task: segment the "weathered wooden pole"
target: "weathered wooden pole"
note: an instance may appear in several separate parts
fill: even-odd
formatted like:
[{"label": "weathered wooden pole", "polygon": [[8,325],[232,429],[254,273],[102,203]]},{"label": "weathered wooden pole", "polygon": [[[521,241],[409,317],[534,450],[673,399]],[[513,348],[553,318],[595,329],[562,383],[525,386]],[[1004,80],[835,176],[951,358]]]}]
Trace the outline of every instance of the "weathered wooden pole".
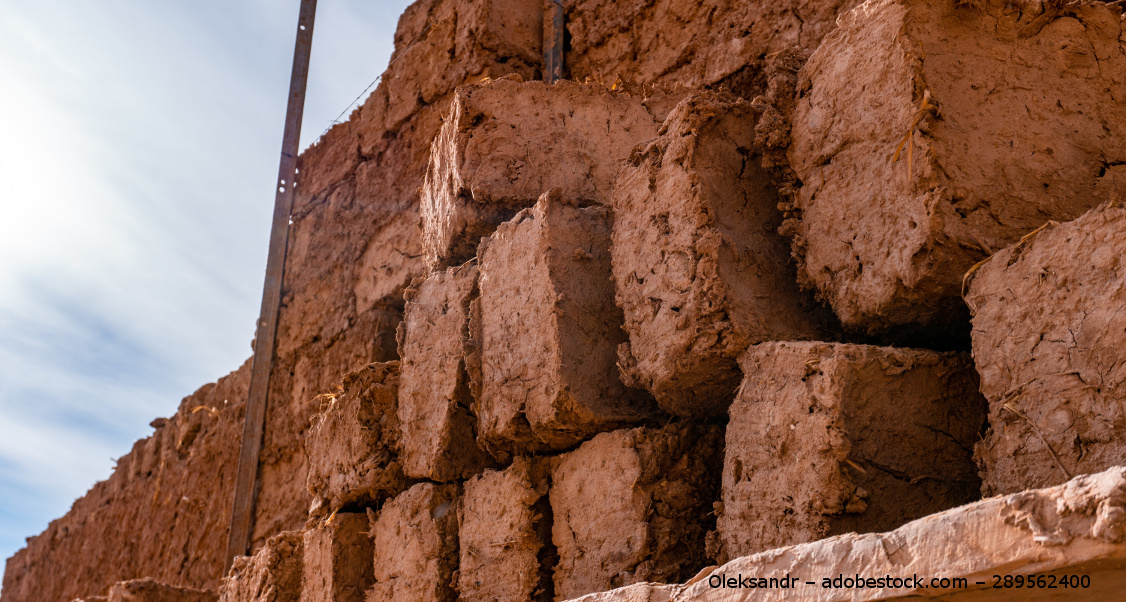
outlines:
[{"label": "weathered wooden pole", "polygon": [[228,572],[235,556],[245,554],[249,551],[257,492],[259,460],[268,403],[268,393],[276,342],[277,323],[281,297],[290,220],[293,204],[298,152],[316,6],[316,0],[301,0],[279,169],[261,308],[257,326],[251,377],[237,471],[228,542],[225,559],[224,574]]},{"label": "weathered wooden pole", "polygon": [[565,15],[562,0],[544,0],[544,29],[543,42],[544,60],[543,79],[548,85],[563,78],[564,42]]}]

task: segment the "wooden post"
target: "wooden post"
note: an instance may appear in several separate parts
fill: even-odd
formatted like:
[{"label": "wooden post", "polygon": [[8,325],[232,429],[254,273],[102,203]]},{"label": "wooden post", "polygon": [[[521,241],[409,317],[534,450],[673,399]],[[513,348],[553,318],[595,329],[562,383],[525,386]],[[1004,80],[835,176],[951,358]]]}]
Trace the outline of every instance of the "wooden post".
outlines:
[{"label": "wooden post", "polygon": [[562,0],[544,0],[544,29],[543,40],[544,60],[543,79],[548,85],[563,78],[565,12]]},{"label": "wooden post", "polygon": [[224,575],[228,572],[235,556],[249,552],[257,491],[259,459],[263,439],[270,378],[276,344],[276,333],[284,273],[285,259],[294,194],[297,160],[316,5],[316,0],[301,0],[295,48],[288,99],[274,209],[260,315],[257,326],[251,377],[238,465],[224,570]]}]

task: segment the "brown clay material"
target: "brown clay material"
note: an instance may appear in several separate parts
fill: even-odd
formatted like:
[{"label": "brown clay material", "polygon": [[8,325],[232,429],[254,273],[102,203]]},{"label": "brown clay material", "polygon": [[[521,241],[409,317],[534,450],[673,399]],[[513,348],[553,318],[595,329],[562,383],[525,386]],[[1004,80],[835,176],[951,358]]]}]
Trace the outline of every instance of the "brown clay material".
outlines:
[{"label": "brown clay material", "polygon": [[363,602],[365,591],[374,583],[373,562],[373,544],[368,534],[369,520],[366,513],[341,513],[305,532],[303,543],[303,581],[301,602]]},{"label": "brown clay material", "polygon": [[577,449],[562,456],[553,474],[550,498],[553,515],[553,540],[560,556],[554,577],[556,599],[565,599],[641,581],[676,582],[689,578],[707,564],[703,546],[713,502],[718,495],[719,467],[723,435],[719,427],[673,423],[662,429],[639,428],[600,434]]},{"label": "brown clay material", "polygon": [[220,602],[299,602],[301,595],[303,568],[303,533],[296,531],[282,533],[268,539],[254,555],[236,557],[230,571],[220,587]]},{"label": "brown clay material", "polygon": [[619,364],[627,383],[651,390],[664,410],[681,415],[722,414],[741,380],[735,358],[750,344],[764,341],[818,338],[824,333],[811,301],[799,292],[786,243],[775,231],[781,222],[776,195],[765,171],[758,167],[759,157],[753,142],[755,117],[749,104],[724,93],[698,93],[682,101],[666,120],[658,140],[634,152],[614,191],[613,272],[630,342],[620,348]]},{"label": "brown clay material", "polygon": [[302,526],[311,500],[300,493],[308,464],[302,444],[316,404],[307,403],[316,395],[331,391],[340,376],[375,361],[397,360],[394,331],[402,318],[403,291],[412,279],[425,273],[418,220],[418,190],[423,181],[431,144],[455,86],[484,77],[518,73],[530,78],[538,76],[540,4],[535,0],[424,0],[413,4],[400,20],[396,36],[396,58],[374,92],[346,123],[335,127],[302,155],[287,260],[285,290],[279,326],[278,356],[273,377],[254,533],[255,546],[274,533]]},{"label": "brown clay material", "polygon": [[311,514],[322,518],[343,508],[361,509],[369,505],[374,506],[406,489],[407,484],[399,457],[399,428],[396,407],[399,385],[399,362],[375,363],[345,376],[341,389],[334,393],[320,396],[322,411],[314,419],[305,443],[309,463],[307,488],[314,498]]},{"label": "brown clay material", "polygon": [[550,602],[555,599],[551,572],[557,559],[551,539],[551,509],[547,495],[550,480],[551,460],[519,457],[504,471],[489,470],[467,481],[461,507],[459,532],[460,558],[458,581],[459,600],[470,602]]},{"label": "brown clay material", "polygon": [[858,4],[859,0],[777,0],[769,2],[744,2],[736,0],[706,0],[691,2],[676,0],[653,0],[625,2],[618,0],[577,0],[565,3],[569,48],[565,62],[572,78],[581,81],[588,77],[607,82],[619,79],[636,83],[678,83],[692,87],[723,85],[748,98],[760,92],[764,83],[760,75],[766,58],[795,44],[812,52],[824,35],[833,29],[838,14]]},{"label": "brown clay material", "polygon": [[405,316],[399,335],[403,370],[398,412],[402,434],[403,466],[407,475],[413,478],[447,481],[468,477],[481,471],[492,459],[478,447],[476,437],[476,418],[472,410],[477,396],[473,385],[479,378],[471,378],[469,371],[480,363],[469,357],[478,353],[478,344],[469,331],[470,305],[477,296],[478,269],[474,263],[416,278],[407,294]]},{"label": "brown clay material", "polygon": [[420,483],[385,504],[371,524],[371,533],[374,543],[374,569],[375,585],[366,593],[365,602],[396,602],[404,600],[423,602],[452,602],[457,599],[454,583],[458,562],[458,515],[461,492],[459,483],[446,484]]},{"label": "brown clay material", "polygon": [[190,588],[175,587],[160,583],[150,578],[146,578],[117,583],[109,589],[108,602],[217,602],[219,598],[215,592]]},{"label": "brown clay material", "polygon": [[478,408],[479,434],[488,449],[511,454],[570,448],[594,434],[651,416],[651,400],[640,391],[628,389],[620,380],[615,349],[624,339],[621,312],[614,304],[610,265],[610,212],[604,207],[579,207],[564,201],[557,189],[542,196],[533,208],[522,211],[482,242],[479,250],[481,277],[479,333],[481,344],[481,395]]},{"label": "brown clay material", "polygon": [[933,324],[936,328],[965,318],[959,297],[962,275],[974,264],[1050,220],[1072,220],[1099,203],[1095,191],[1106,167],[1126,160],[1126,48],[1120,8],[1090,1],[1062,4],[1048,2],[882,0],[867,2],[841,18],[841,27],[829,35],[800,72],[789,157],[799,183],[784,231],[791,236],[803,283],[814,288],[849,328],[876,332],[907,324]]},{"label": "brown clay material", "polygon": [[[816,542],[772,550],[738,559],[695,576],[693,585],[666,585],[644,584],[579,598],[583,602],[776,602],[794,600],[809,602],[857,602],[928,599],[949,602],[987,602],[1121,599],[1126,583],[1126,468],[1118,467],[1102,473],[1078,477],[1061,486],[997,497],[922,518],[890,532],[858,535],[850,533]],[[799,577],[799,582],[789,587],[766,587],[753,590],[714,586],[736,576],[780,580],[787,576]],[[905,587],[832,587],[833,579],[905,577],[912,583]],[[1087,576],[1088,587],[1061,587],[1063,576]],[[945,587],[929,579],[965,579],[965,587]],[[1014,587],[995,587],[996,575],[1014,577]],[[1038,583],[1042,576],[1045,587],[1028,587],[1028,580]],[[922,588],[915,587],[914,576],[921,577]],[[1017,575],[1025,586],[1015,588]]]},{"label": "brown clay material", "polygon": [[973,313],[973,350],[983,393],[989,401],[990,430],[976,448],[976,457],[982,469],[984,495],[1002,494],[1060,483],[1074,475],[1093,472],[1126,462],[1126,322],[1126,282],[1123,277],[1123,258],[1126,254],[1126,210],[1120,206],[1102,206],[1067,224],[1053,224],[1011,247],[1002,250],[969,275],[966,301]]},{"label": "brown clay material", "polygon": [[914,519],[978,499],[979,482],[971,451],[985,423],[985,403],[978,392],[978,380],[969,355],[871,346],[803,342],[759,344],[748,349],[740,361],[746,376],[730,412],[724,464],[722,506],[712,555],[720,561],[852,531],[863,533],[890,530]]},{"label": "brown clay material", "polygon": [[521,210],[534,204],[540,195],[558,186],[563,197],[595,204],[608,204],[610,192],[621,162],[635,145],[655,136],[669,92],[657,92],[654,107],[648,107],[644,95],[609,90],[601,85],[561,81],[551,86],[535,81],[524,82],[516,76],[462,87],[456,93],[439,136],[434,142],[421,201],[421,208],[426,261],[433,269],[466,261],[476,253],[479,240]]}]

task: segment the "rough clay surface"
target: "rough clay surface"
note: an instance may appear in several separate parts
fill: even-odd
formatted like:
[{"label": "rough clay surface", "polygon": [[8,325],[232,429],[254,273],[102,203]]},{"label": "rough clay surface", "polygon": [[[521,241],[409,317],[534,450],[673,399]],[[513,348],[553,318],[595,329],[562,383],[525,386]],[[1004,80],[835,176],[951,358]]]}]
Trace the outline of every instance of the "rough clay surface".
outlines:
[{"label": "rough clay surface", "polygon": [[783,230],[792,237],[803,283],[816,289],[848,327],[874,332],[909,323],[946,325],[964,314],[958,295],[962,276],[972,265],[1048,221],[1074,219],[1100,202],[1096,191],[1107,167],[1126,161],[1126,51],[1120,8],[1097,2],[1047,2],[871,0],[841,18],[841,27],[828,35],[800,72],[789,157],[799,183]]},{"label": "rough clay surface", "polygon": [[377,517],[372,520],[371,533],[374,543],[375,585],[366,593],[365,602],[396,602],[406,600],[422,602],[452,602],[457,599],[454,583],[458,560],[458,515],[461,491],[459,483],[446,484],[420,483],[384,505]]},{"label": "rough clay surface", "polygon": [[459,521],[460,560],[458,581],[459,599],[468,602],[551,602],[554,598],[552,570],[557,559],[551,537],[551,509],[547,495],[552,461],[545,458],[537,459],[518,457],[503,471],[489,470],[465,482]]},{"label": "rough clay surface", "polygon": [[476,254],[478,241],[521,210],[534,204],[541,194],[558,187],[564,198],[609,205],[609,195],[620,164],[634,146],[654,137],[667,109],[670,92],[656,90],[653,96],[609,90],[601,85],[561,81],[550,86],[538,81],[523,82],[516,77],[459,87],[433,148],[422,194],[421,209],[426,261],[432,268],[461,263]]},{"label": "rough clay surface", "polygon": [[[1078,477],[1061,486],[997,497],[925,517],[887,533],[857,535],[852,533],[806,544],[777,549],[734,560],[694,579],[694,584],[674,586],[645,584],[579,598],[584,602],[734,602],[748,599],[747,590],[710,587],[708,577],[751,575],[777,579],[788,575],[808,577],[818,585],[754,590],[753,600],[768,602],[796,599],[812,602],[859,602],[880,600],[919,599],[965,602],[1020,600],[1040,601],[1077,599],[1075,590],[1025,588],[1016,599],[1012,589],[993,589],[994,575],[1089,575],[1091,587],[1078,593],[1086,600],[1120,599],[1126,578],[1126,468],[1116,467],[1106,472]],[[965,577],[970,587],[957,590],[899,588],[822,588],[821,577],[905,575]]]},{"label": "rough clay surface", "polygon": [[892,529],[917,518],[978,499],[979,482],[971,451],[983,428],[987,411],[969,355],[860,345],[796,342],[763,344],[750,347],[739,361],[746,375],[730,414],[726,438],[721,511],[717,523],[719,549],[709,551],[720,561],[851,531],[864,533]]},{"label": "rough clay surface", "polygon": [[475,390],[480,377],[472,378],[469,372],[478,366],[478,343],[470,331],[470,308],[477,295],[478,268],[471,263],[416,279],[407,293],[404,321],[400,329],[400,355],[402,359],[402,383],[399,394],[399,421],[401,426],[404,470],[409,477],[442,481],[466,478],[481,471],[492,459],[478,447],[474,404],[479,392]]},{"label": "rough clay surface", "polygon": [[810,300],[799,292],[793,266],[784,239],[775,232],[782,218],[776,207],[778,199],[753,144],[755,117],[749,103],[725,94],[700,92],[683,100],[668,117],[657,140],[634,151],[614,190],[613,272],[630,342],[621,347],[619,364],[628,384],[651,390],[664,410],[683,415],[720,414],[726,409],[740,380],[735,358],[750,344],[770,340],[815,339],[825,334]]},{"label": "rough clay surface", "polygon": [[108,602],[217,602],[219,596],[211,591],[170,586],[156,581],[151,578],[142,579],[120,582],[111,587],[108,594]]},{"label": "rough clay surface", "polygon": [[1126,324],[1126,208],[1104,205],[1069,223],[1050,225],[1021,243],[998,252],[971,275],[966,300],[973,313],[973,353],[990,409],[990,429],[975,452],[983,471],[983,495],[1012,492],[1059,483],[1076,474],[1090,473],[1126,462]]},{"label": "rough clay surface", "polygon": [[764,84],[760,73],[767,57],[794,45],[813,51],[826,33],[833,29],[838,14],[858,4],[858,0],[777,0],[769,2],[747,2],[736,0],[707,0],[688,2],[676,0],[576,0],[565,3],[569,48],[564,61],[572,78],[581,81],[588,77],[607,82],[619,79],[635,83],[677,83],[692,87],[722,85],[748,98],[760,92]]},{"label": "rough clay surface", "polygon": [[334,514],[330,520],[304,531],[303,578],[301,602],[363,602],[365,592],[374,582],[372,541],[368,534],[369,520],[366,513],[340,513]]},{"label": "rough clay surface", "polygon": [[481,394],[478,410],[480,436],[488,449],[515,454],[572,447],[591,436],[651,416],[652,402],[642,391],[627,388],[621,381],[616,363],[616,348],[624,339],[621,310],[615,306],[610,267],[610,215],[607,207],[580,207],[562,200],[557,189],[542,196],[533,208],[522,211],[480,244],[479,257],[481,270],[479,335],[481,340]]},{"label": "rough clay surface", "polygon": [[720,456],[724,431],[718,427],[673,423],[662,429],[640,428],[603,433],[561,457],[553,476],[550,498],[553,515],[553,538],[560,558],[554,577],[556,598],[563,599],[643,581],[674,582],[689,578],[705,565],[704,540],[709,524],[711,505],[718,493]]},{"label": "rough clay surface", "polygon": [[322,411],[314,419],[306,439],[306,448],[309,461],[307,488],[314,498],[311,514],[322,517],[345,508],[361,509],[366,506],[374,506],[406,489],[407,483],[399,458],[399,426],[396,409],[399,385],[400,362],[375,363],[345,376],[341,390],[320,397]]},{"label": "rough clay surface", "polygon": [[271,538],[252,556],[240,556],[236,558],[220,589],[220,602],[300,602],[303,571],[303,534],[298,531],[280,533]]}]

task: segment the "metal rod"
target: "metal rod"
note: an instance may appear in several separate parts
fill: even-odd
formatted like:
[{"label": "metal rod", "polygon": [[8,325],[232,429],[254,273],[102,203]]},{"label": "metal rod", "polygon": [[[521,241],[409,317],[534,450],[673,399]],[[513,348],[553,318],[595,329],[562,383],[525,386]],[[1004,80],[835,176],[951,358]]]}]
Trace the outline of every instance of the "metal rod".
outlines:
[{"label": "metal rod", "polygon": [[275,187],[275,201],[260,316],[257,323],[252,370],[236,479],[224,573],[228,572],[235,556],[247,554],[251,545],[252,526],[257,494],[259,460],[267,411],[269,384],[276,344],[277,323],[281,297],[290,220],[293,204],[298,151],[316,7],[316,0],[301,0],[278,177]]},{"label": "metal rod", "polygon": [[563,78],[565,12],[562,0],[544,0],[544,31],[543,40],[544,60],[543,79],[546,83],[551,84]]}]

